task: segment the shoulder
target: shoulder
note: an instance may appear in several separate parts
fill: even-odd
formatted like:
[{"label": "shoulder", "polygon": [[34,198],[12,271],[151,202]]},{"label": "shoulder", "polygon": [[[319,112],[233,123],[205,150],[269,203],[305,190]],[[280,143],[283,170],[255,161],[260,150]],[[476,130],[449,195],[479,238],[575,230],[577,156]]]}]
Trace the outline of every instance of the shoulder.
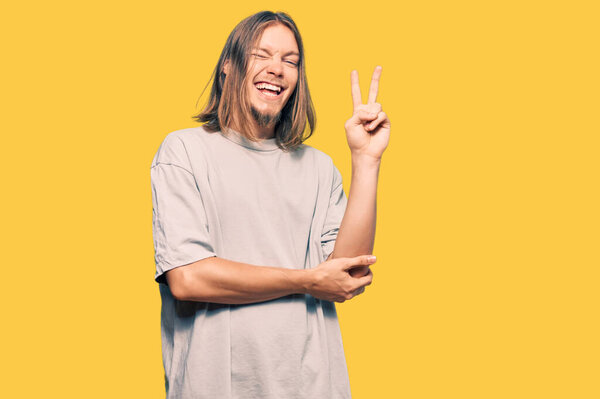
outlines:
[{"label": "shoulder", "polygon": [[335,186],[341,184],[342,177],[340,172],[334,163],[333,159],[329,155],[322,151],[306,144],[303,144],[298,148],[304,152],[304,158],[308,159],[317,166],[320,176]]},{"label": "shoulder", "polygon": [[333,160],[329,155],[322,151],[309,145],[301,144],[296,151],[300,153],[303,158],[310,159],[310,161],[315,162],[321,168],[331,168],[333,165]]},{"label": "shoulder", "polygon": [[190,152],[193,147],[197,146],[198,141],[205,141],[205,136],[209,134],[201,125],[200,127],[186,128],[173,131],[167,134],[161,143],[152,161],[151,167],[161,164],[170,164],[188,169],[190,168]]}]

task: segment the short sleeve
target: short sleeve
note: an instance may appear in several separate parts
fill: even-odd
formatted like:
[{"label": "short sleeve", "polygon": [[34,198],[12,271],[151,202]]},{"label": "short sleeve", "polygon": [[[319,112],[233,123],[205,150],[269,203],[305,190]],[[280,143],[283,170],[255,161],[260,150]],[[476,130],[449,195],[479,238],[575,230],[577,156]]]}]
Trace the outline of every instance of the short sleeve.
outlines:
[{"label": "short sleeve", "polygon": [[151,178],[153,213],[153,235],[156,267],[155,282],[167,284],[165,274],[169,270],[209,257],[216,256],[215,251],[210,239],[206,214],[201,195],[192,172],[185,167],[170,160],[163,162],[156,162],[157,156],[151,167]]},{"label": "short sleeve", "polygon": [[332,163],[333,173],[332,185],[330,198],[325,221],[321,238],[323,262],[333,251],[339,228],[345,212],[347,203],[347,198],[342,186],[342,177],[338,169]]}]

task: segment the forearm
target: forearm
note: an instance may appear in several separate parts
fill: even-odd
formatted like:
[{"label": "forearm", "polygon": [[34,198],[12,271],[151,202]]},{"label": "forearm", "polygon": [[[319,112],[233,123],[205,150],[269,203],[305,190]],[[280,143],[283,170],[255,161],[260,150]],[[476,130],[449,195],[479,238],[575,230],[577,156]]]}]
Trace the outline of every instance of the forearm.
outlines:
[{"label": "forearm", "polygon": [[[244,304],[265,301],[297,293],[305,293],[308,281],[308,275],[307,270],[288,269],[284,268],[264,266],[257,266],[216,257],[212,257],[172,270],[178,270],[177,283],[178,288],[177,297],[182,300],[232,304]],[[168,281],[171,286],[171,280],[175,281],[174,276]]]},{"label": "forearm", "polygon": [[378,176],[381,161],[372,158],[352,156],[352,177],[346,210],[339,229],[332,257],[350,257],[368,254],[372,254],[374,243],[376,224],[376,200]]}]

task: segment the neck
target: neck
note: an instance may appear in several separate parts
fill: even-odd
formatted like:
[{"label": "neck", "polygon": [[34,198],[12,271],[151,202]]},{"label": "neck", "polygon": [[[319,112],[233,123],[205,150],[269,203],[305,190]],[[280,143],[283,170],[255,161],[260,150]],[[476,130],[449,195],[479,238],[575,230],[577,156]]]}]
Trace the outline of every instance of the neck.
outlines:
[{"label": "neck", "polygon": [[[266,126],[260,125],[254,120],[251,120],[250,122],[259,139],[270,139],[275,137],[275,124],[274,122],[267,125]],[[240,127],[234,123],[230,126],[234,130],[240,132],[242,131]]]},{"label": "neck", "polygon": [[274,124],[271,124],[267,126],[258,126],[256,122],[254,124],[255,131],[256,131],[259,138],[264,139],[268,139],[273,138],[275,134],[274,131]]}]

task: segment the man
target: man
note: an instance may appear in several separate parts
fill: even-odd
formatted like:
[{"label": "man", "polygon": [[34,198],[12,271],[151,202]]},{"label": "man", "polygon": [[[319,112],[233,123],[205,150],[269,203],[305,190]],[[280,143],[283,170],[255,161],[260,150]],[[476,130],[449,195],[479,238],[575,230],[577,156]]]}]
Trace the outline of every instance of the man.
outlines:
[{"label": "man", "polygon": [[341,176],[328,155],[302,143],[306,129],[312,135],[315,119],[306,79],[302,41],[295,23],[284,13],[261,12],[245,19],[230,34],[217,65],[209,103],[197,117],[203,126],[169,133],[153,159],[151,170],[156,276],[162,299],[161,331],[167,398],[316,398],[350,398],[347,369],[334,302],[344,302],[363,292],[374,276],[369,267],[376,260],[371,256],[374,240],[377,179],[381,156],[389,141],[390,122],[376,100],[381,67],[374,71],[367,105],[362,103],[356,70],[350,77],[355,111],[345,126],[352,157],[353,172],[348,200],[343,190]]}]

